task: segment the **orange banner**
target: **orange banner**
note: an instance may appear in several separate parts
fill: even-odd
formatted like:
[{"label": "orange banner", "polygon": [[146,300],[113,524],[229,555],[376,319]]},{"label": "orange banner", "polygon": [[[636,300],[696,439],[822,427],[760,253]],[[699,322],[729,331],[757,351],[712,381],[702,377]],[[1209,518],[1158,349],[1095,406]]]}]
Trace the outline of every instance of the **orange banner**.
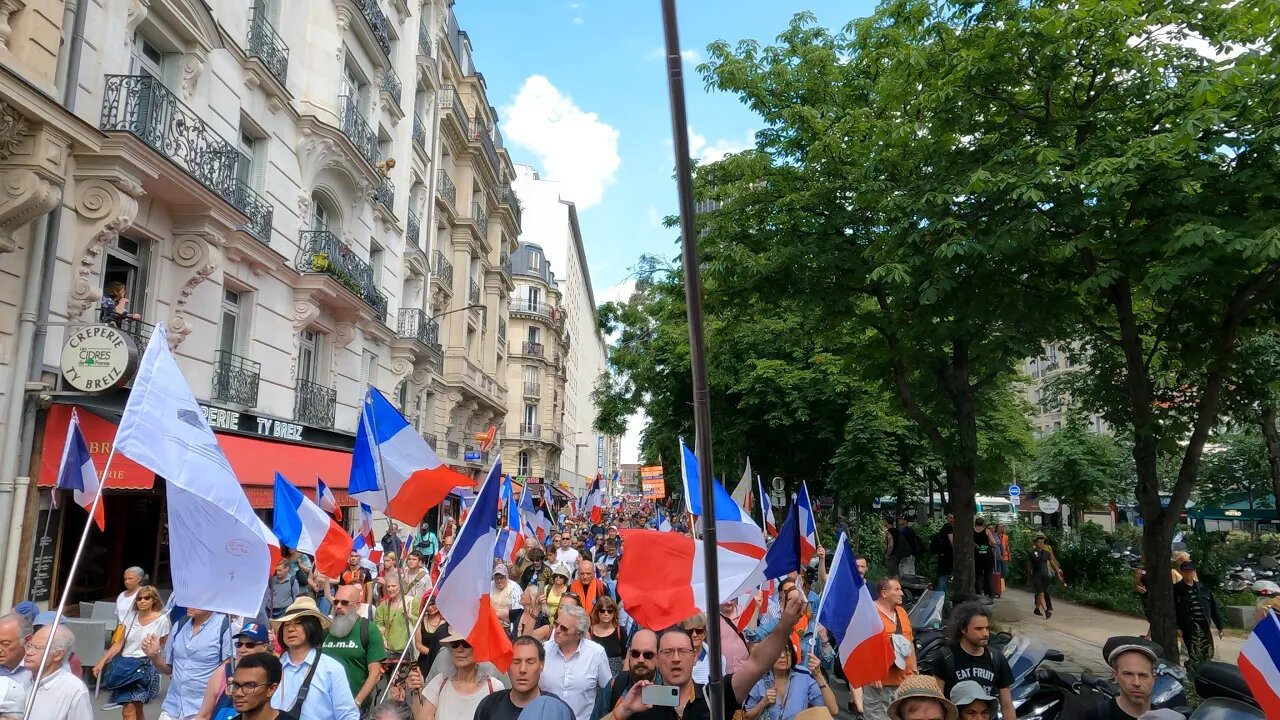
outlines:
[{"label": "orange banner", "polygon": [[662,466],[648,466],[640,468],[640,474],[644,499],[650,500],[661,499],[665,498],[665,489],[664,470]]}]

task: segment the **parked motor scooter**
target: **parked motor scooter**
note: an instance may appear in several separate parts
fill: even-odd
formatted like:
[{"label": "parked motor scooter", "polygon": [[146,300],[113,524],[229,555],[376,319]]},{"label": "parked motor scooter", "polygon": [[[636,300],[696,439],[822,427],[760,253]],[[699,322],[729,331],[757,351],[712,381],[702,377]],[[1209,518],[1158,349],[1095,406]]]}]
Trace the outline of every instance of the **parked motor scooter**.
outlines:
[{"label": "parked motor scooter", "polygon": [[[1036,661],[1034,674],[1019,675],[1018,667],[1014,668],[1015,682],[1013,687],[1015,706],[1028,708],[1025,713],[1019,708],[1019,720],[1075,720],[1084,718],[1098,705],[1109,702],[1121,692],[1112,677],[1098,678],[1087,672],[1078,676],[1051,668],[1041,668]],[[1156,643],[1138,637],[1119,636],[1108,639],[1103,648],[1104,657],[1121,644],[1142,644],[1151,648],[1157,656],[1151,706],[1155,708],[1170,708],[1184,711],[1186,703],[1186,677],[1181,668],[1163,659],[1163,649]],[[1034,645],[1021,654],[1034,661]],[[1046,654],[1045,660],[1061,660],[1061,652],[1056,658]]]}]

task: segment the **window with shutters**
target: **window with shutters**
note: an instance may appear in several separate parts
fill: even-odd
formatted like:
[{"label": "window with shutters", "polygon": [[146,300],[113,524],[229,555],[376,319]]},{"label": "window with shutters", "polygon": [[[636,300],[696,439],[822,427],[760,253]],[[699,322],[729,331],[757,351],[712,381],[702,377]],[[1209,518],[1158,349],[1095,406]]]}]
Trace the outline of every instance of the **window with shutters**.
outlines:
[{"label": "window with shutters", "polygon": [[322,337],[312,330],[303,330],[300,336],[300,341],[297,376],[299,380],[303,380],[314,383],[318,382],[320,352],[322,341]]}]

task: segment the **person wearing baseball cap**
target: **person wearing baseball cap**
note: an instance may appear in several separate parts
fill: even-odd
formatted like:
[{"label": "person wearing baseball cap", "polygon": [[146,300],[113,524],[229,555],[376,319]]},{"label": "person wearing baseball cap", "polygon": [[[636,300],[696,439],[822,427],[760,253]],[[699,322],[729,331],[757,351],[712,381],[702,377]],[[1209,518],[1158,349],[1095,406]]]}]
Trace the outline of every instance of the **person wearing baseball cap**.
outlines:
[{"label": "person wearing baseball cap", "polygon": [[913,675],[905,678],[899,686],[894,699],[888,710],[888,717],[892,720],[959,720],[956,706],[943,695],[935,678],[927,675]]},{"label": "person wearing baseball cap", "polygon": [[509,631],[513,624],[518,623],[523,610],[521,602],[522,590],[514,581],[510,580],[508,570],[505,564],[499,563],[494,567],[490,594],[491,606],[503,627]]},{"label": "person wearing baseball cap", "polygon": [[992,713],[993,703],[998,699],[989,693],[976,681],[966,680],[956,684],[950,694],[950,700],[956,707],[960,720],[990,720]]},{"label": "person wearing baseball cap", "polygon": [[1134,720],[1150,710],[1155,677],[1155,665],[1159,657],[1149,641],[1134,637],[1113,637],[1104,644],[1104,654],[1112,670],[1114,680],[1120,691],[1116,697],[1090,711],[1087,720]]},{"label": "person wearing baseball cap", "polygon": [[257,622],[248,622],[233,636],[234,656],[226,660],[210,674],[205,690],[203,702],[198,717],[217,717],[219,712],[233,707],[231,696],[226,692],[227,684],[232,681],[236,666],[242,659],[251,654],[262,652],[271,653],[273,648],[269,631],[265,624]]}]

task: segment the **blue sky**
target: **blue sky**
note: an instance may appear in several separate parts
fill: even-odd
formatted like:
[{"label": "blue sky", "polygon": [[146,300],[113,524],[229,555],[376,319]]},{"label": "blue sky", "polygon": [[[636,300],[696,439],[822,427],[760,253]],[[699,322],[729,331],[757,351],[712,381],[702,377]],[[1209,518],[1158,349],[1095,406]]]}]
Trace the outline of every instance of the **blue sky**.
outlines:
[{"label": "blue sky", "polygon": [[[598,303],[614,297],[641,253],[678,254],[673,233],[659,226],[661,217],[674,213],[678,202],[671,174],[673,159],[660,10],[658,0],[462,0],[454,6],[461,26],[472,39],[475,63],[486,79],[490,102],[499,110],[501,129],[514,161],[536,166],[544,178],[558,181],[578,204],[589,266]],[[684,0],[680,4],[681,41],[684,51],[692,155],[704,159],[747,147],[761,120],[731,95],[706,92],[694,66],[705,58],[706,45],[721,38],[733,43],[748,37],[770,44],[797,11],[811,10],[826,27],[838,28],[874,8],[869,0],[811,0],[805,4],[760,0]]]}]

